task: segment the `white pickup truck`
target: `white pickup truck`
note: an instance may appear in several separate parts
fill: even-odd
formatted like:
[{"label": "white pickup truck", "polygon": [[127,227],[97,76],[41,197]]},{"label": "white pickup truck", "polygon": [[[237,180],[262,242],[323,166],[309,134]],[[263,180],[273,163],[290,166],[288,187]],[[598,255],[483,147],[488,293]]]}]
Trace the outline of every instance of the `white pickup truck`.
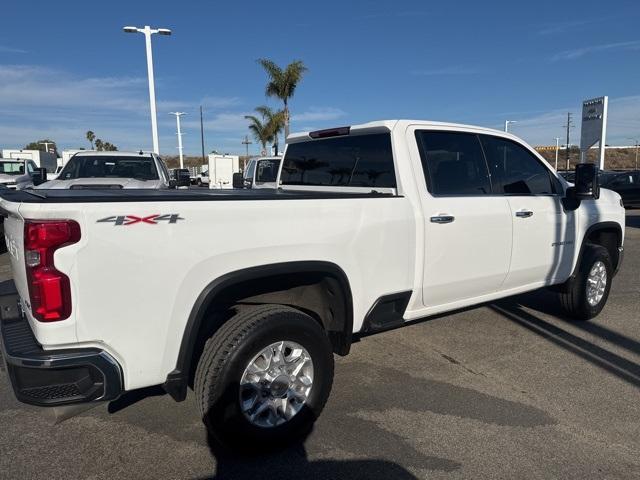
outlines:
[{"label": "white pickup truck", "polygon": [[27,404],[52,405],[112,400],[125,392],[159,384],[176,400],[183,400],[192,387],[201,417],[214,437],[230,445],[278,445],[307,430],[320,413],[331,391],[335,354],[347,355],[353,339],[427,316],[547,286],[559,291],[568,315],[582,321],[596,316],[605,305],[614,276],[622,261],[625,214],[618,193],[599,188],[595,166],[585,163],[576,169],[576,186],[569,185],[530,147],[511,134],[464,125],[402,120],[375,123],[290,135],[278,178],[279,190],[66,190],[0,191],[0,204],[21,315],[10,315],[11,305],[3,309],[2,344],[15,395]]},{"label": "white pickup truck", "polygon": [[[145,152],[99,151],[80,151],[73,155],[54,179],[38,186],[37,189],[162,189],[176,187],[177,183],[171,176],[162,159],[154,153]],[[189,185],[183,181],[180,185]]]}]

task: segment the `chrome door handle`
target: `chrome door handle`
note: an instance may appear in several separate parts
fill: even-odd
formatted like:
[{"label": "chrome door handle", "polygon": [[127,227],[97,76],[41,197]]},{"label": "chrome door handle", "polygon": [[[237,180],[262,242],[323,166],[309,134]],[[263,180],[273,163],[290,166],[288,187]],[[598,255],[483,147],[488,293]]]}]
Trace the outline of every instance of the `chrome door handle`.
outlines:
[{"label": "chrome door handle", "polygon": [[533,216],[533,212],[528,210],[522,210],[517,212],[516,211],[516,216],[522,218],[528,218],[532,216]]},{"label": "chrome door handle", "polygon": [[430,217],[431,224],[432,223],[436,223],[441,224],[452,223],[455,219],[455,217],[450,215],[436,215],[438,216],[434,216]]}]

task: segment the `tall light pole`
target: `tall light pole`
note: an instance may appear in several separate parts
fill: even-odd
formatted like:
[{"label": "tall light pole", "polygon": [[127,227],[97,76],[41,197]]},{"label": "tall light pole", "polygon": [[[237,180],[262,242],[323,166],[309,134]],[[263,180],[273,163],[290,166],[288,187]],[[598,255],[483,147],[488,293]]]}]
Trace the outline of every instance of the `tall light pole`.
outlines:
[{"label": "tall light pole", "polygon": [[169,113],[176,116],[177,129],[178,145],[179,156],[180,162],[180,168],[183,169],[184,167],[183,154],[182,135],[180,121],[181,116],[187,114],[184,112],[171,112]]},{"label": "tall light pole", "polygon": [[200,106],[200,123],[201,143],[201,158],[203,166],[205,162],[205,155],[204,138],[203,119],[203,115],[202,106]]},{"label": "tall light pole", "polygon": [[164,28],[153,29],[148,25],[143,28],[128,26],[123,27],[124,32],[129,33],[141,33],[145,34],[146,52],[148,75],[151,121],[152,129],[153,151],[157,154],[159,154],[159,149],[158,134],[156,112],[155,85],[154,80],[153,63],[151,41],[151,35],[157,33],[161,35],[171,35],[171,30]]},{"label": "tall light pole", "polygon": [[555,159],[555,169],[557,172],[558,168],[558,163],[559,149],[559,145],[560,137],[555,137],[556,142]]},{"label": "tall light pole", "polygon": [[507,120],[505,120],[504,127],[504,131],[507,132],[508,132],[508,128],[510,124],[517,123],[517,121]]}]

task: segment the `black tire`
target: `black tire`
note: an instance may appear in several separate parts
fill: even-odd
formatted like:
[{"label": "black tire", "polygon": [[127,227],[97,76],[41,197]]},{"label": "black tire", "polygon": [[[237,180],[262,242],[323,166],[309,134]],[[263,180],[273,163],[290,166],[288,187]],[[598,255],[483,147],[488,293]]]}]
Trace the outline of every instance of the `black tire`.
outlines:
[{"label": "black tire", "polygon": [[[609,295],[613,273],[613,269],[611,259],[607,249],[601,246],[592,244],[586,244],[578,269],[577,274],[574,279],[569,280],[564,289],[560,293],[560,299],[562,307],[566,314],[573,319],[584,321],[589,320],[595,317],[601,312],[605,305]],[[603,295],[599,302],[592,306],[588,301],[587,296],[587,279],[594,264],[600,260],[605,266],[607,279]]]},{"label": "black tire", "polygon": [[202,181],[199,177],[196,181],[196,185],[199,187],[203,186],[202,185]]},{"label": "black tire", "polygon": [[[332,387],[334,366],[331,346],[325,331],[313,318],[294,308],[280,305],[260,305],[242,309],[231,318],[206,342],[195,373],[194,389],[199,410],[213,440],[225,446],[250,452],[267,448],[279,448],[302,437],[309,432],[326,403]],[[284,424],[268,428],[254,425],[246,418],[241,409],[239,384],[246,367],[261,350],[280,340],[296,342],[307,350],[313,362],[313,384],[306,402],[300,411]]]}]

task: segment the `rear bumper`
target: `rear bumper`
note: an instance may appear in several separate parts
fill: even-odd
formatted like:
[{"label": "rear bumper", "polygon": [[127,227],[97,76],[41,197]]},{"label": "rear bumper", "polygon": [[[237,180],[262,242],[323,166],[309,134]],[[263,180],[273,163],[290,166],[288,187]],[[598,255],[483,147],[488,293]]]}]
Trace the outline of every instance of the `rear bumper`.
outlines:
[{"label": "rear bumper", "polygon": [[[50,406],[112,400],[121,395],[123,391],[122,373],[119,364],[105,351],[95,348],[86,348],[55,350],[44,350],[37,342],[27,320],[19,315],[17,305],[18,297],[12,282],[3,282],[0,286],[0,348],[14,392],[18,400],[25,403],[42,406]],[[12,286],[14,293],[9,292]]]}]

